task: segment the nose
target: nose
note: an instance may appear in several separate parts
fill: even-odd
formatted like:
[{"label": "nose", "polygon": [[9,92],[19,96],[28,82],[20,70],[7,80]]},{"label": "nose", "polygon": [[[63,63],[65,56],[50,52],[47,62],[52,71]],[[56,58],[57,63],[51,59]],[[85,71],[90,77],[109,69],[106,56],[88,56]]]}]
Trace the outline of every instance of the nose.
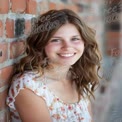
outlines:
[{"label": "nose", "polygon": [[62,48],[67,49],[71,48],[72,46],[70,42],[71,41],[63,41],[62,44]]}]

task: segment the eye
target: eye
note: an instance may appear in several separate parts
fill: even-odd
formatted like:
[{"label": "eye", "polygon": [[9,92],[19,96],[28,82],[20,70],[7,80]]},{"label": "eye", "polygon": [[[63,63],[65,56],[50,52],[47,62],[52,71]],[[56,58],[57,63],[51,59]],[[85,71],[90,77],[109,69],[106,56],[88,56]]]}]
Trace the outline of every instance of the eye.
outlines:
[{"label": "eye", "polygon": [[58,39],[54,39],[50,40],[50,42],[60,42],[62,40]]},{"label": "eye", "polygon": [[79,41],[81,39],[79,38],[73,38],[70,40],[75,41]]}]

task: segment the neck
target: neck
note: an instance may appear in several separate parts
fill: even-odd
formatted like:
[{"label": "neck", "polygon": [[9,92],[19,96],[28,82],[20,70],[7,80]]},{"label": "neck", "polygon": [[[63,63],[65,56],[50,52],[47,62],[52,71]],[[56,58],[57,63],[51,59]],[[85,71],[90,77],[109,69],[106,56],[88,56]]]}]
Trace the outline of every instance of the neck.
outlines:
[{"label": "neck", "polygon": [[47,77],[54,80],[59,80],[57,81],[62,80],[69,80],[70,73],[69,72],[69,67],[64,66],[58,67],[60,66],[56,66],[54,67],[49,69],[45,69],[44,73],[46,77]]}]

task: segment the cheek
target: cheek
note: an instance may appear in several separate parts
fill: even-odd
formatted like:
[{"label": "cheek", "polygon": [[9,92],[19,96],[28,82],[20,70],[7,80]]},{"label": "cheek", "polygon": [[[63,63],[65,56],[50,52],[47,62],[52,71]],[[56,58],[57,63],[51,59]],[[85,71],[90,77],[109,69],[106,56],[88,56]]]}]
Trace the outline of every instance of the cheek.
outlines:
[{"label": "cheek", "polygon": [[51,49],[51,47],[49,46],[47,46],[46,45],[45,50],[46,53],[50,51]]},{"label": "cheek", "polygon": [[76,44],[77,49],[80,51],[84,51],[84,43],[82,42],[80,42]]},{"label": "cheek", "polygon": [[45,52],[47,56],[49,55],[51,51],[51,47],[50,46],[46,46],[45,48]]},{"label": "cheek", "polygon": [[56,47],[52,45],[47,45],[45,48],[45,52],[47,56],[55,52],[56,51]]}]

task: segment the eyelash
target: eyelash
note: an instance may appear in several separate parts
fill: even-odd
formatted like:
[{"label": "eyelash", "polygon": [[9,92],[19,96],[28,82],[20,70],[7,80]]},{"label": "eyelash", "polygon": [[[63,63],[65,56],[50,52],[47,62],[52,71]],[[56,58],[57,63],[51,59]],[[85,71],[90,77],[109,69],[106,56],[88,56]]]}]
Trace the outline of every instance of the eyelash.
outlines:
[{"label": "eyelash", "polygon": [[58,39],[54,39],[49,42],[57,42],[61,40]]},{"label": "eyelash", "polygon": [[[54,39],[49,42],[58,42],[62,40],[59,39]],[[78,38],[72,38],[71,41],[77,41],[81,39]]]},{"label": "eyelash", "polygon": [[77,41],[81,39],[78,38],[72,38],[72,41]]}]

